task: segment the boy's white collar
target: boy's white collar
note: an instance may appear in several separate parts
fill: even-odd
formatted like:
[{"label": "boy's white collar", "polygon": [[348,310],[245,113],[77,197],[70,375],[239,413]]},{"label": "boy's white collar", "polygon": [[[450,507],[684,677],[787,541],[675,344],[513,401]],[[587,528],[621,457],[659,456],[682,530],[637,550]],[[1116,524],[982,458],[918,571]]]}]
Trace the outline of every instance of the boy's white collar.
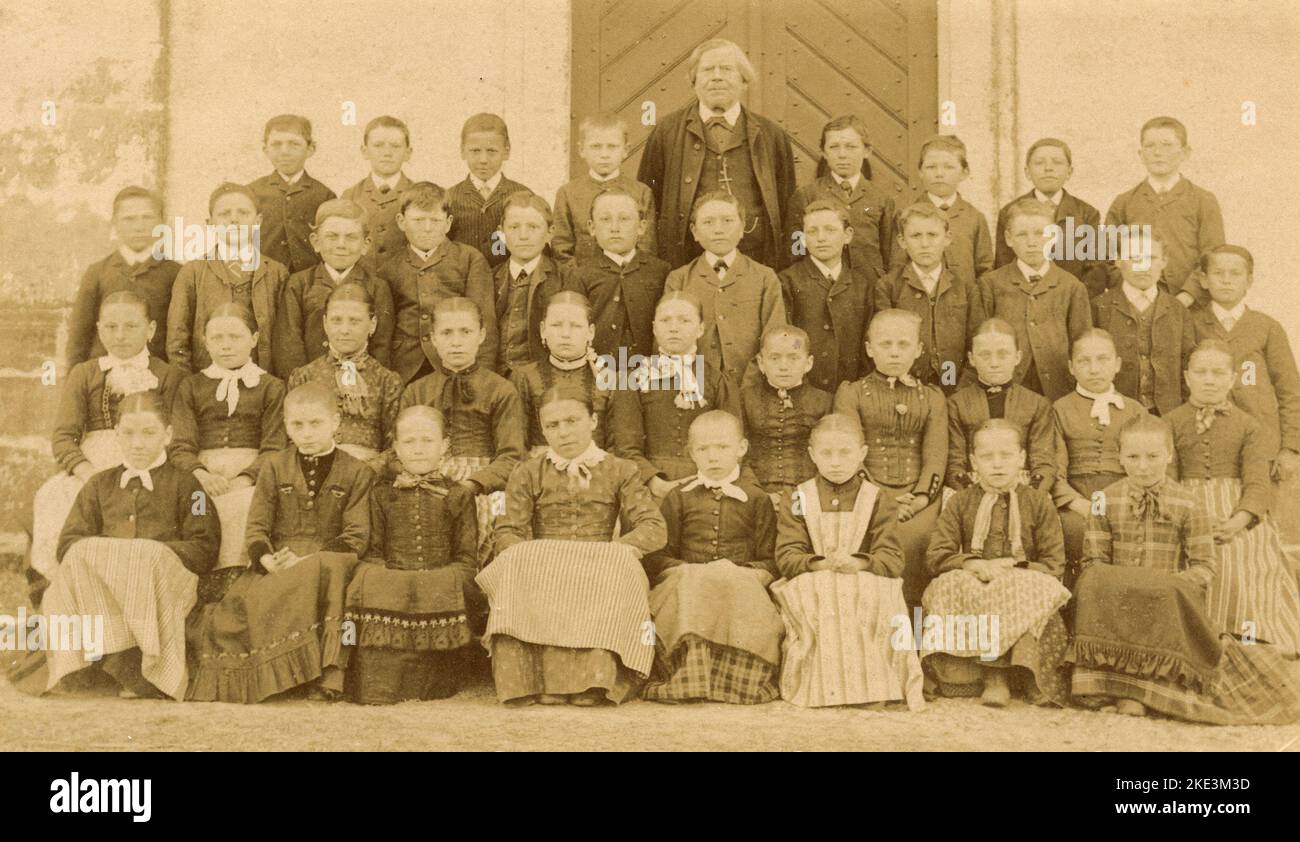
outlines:
[{"label": "boy's white collar", "polygon": [[602,176],[596,173],[593,168],[588,170],[589,177],[595,181],[601,183],[606,183],[614,181],[620,178],[621,170],[616,168],[612,173],[606,176]]},{"label": "boy's white collar", "polygon": [[538,266],[543,255],[539,254],[526,263],[521,264],[512,257],[509,262],[510,264],[510,274],[512,279],[517,279],[520,273],[525,271],[531,276]]},{"label": "boy's white collar", "polygon": [[1034,198],[1042,202],[1048,203],[1054,206],[1059,205],[1063,198],[1064,192],[1063,188],[1059,189],[1053,195],[1049,196],[1034,187],[1033,194]]},{"label": "boy's white collar", "polygon": [[1180,173],[1175,173],[1171,176],[1162,179],[1158,179],[1154,176],[1149,175],[1146,181],[1151,188],[1158,193],[1162,193],[1170,191],[1176,187],[1182,179]]},{"label": "boy's white collar", "polygon": [[620,256],[602,248],[603,253],[612,261],[621,267],[626,265],[633,261],[637,253],[634,247],[628,254]]},{"label": "boy's white collar", "polygon": [[339,284],[350,274],[352,267],[340,272],[328,264],[322,261],[322,265],[335,284]]},{"label": "boy's white collar", "polygon": [[1031,267],[1017,257],[1017,265],[1020,271],[1027,281],[1033,276],[1037,275],[1040,279],[1046,276],[1051,267],[1051,261],[1046,261],[1039,270]]},{"label": "boy's white collar", "polygon": [[132,251],[124,244],[119,247],[118,252],[129,266],[134,266],[148,261],[152,258],[153,252],[152,246],[139,252]]},{"label": "boy's white collar", "polygon": [[726,255],[719,256],[707,251],[704,254],[706,261],[711,268],[715,268],[718,262],[724,262],[729,269],[734,266],[736,260],[739,254],[738,249],[734,249]]},{"label": "boy's white collar", "polygon": [[1223,307],[1217,302],[1211,302],[1211,311],[1220,322],[1222,322],[1229,318],[1236,320],[1240,320],[1246,309],[1245,301],[1241,300],[1233,308],[1229,309]]},{"label": "boy's white collar", "polygon": [[372,172],[370,177],[375,187],[380,188],[387,187],[391,190],[395,190],[401,182],[402,172],[400,171],[388,177],[381,177]]},{"label": "boy's white collar", "polygon": [[471,173],[469,177],[474,187],[481,192],[485,186],[491,191],[495,191],[502,179],[503,175],[502,171],[498,170],[493,176],[486,181],[482,181]]},{"label": "boy's white collar", "polygon": [[831,175],[836,184],[842,186],[847,183],[853,189],[857,189],[862,177],[861,171],[845,179],[832,171]]},{"label": "boy's white collar", "polygon": [[824,276],[828,276],[834,280],[838,280],[843,268],[843,262],[832,269],[832,268],[811,254],[809,256],[813,263]]},{"label": "boy's white collar", "polygon": [[301,169],[293,176],[287,178],[277,171],[277,175],[287,184],[295,184],[300,181],[305,173],[305,169]]}]

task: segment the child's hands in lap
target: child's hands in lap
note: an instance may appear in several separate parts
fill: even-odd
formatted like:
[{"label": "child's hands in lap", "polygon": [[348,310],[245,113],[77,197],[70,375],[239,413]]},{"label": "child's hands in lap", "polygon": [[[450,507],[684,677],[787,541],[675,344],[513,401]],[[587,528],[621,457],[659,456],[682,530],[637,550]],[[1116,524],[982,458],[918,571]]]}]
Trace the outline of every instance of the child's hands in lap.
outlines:
[{"label": "child's hands in lap", "polygon": [[1250,521],[1250,515],[1245,512],[1238,512],[1225,520],[1216,522],[1211,526],[1215,544],[1223,544],[1231,542],[1247,527]]},{"label": "child's hands in lap", "polygon": [[231,481],[222,476],[203,469],[196,469],[194,474],[207,494],[213,497],[222,496],[231,490]]},{"label": "child's hands in lap", "polygon": [[1085,518],[1089,517],[1092,512],[1091,502],[1083,498],[1076,498],[1067,505],[1068,510]]},{"label": "child's hands in lap", "polygon": [[682,482],[682,480],[669,481],[656,476],[651,477],[647,485],[653,496],[657,499],[663,499],[674,488]]},{"label": "child's hands in lap", "polygon": [[245,475],[240,475],[230,480],[229,491],[232,492],[253,487],[254,483],[253,479]]},{"label": "child's hands in lap", "polygon": [[898,518],[899,522],[907,521],[921,512],[930,502],[928,495],[923,494],[907,493],[896,498],[898,503]]}]

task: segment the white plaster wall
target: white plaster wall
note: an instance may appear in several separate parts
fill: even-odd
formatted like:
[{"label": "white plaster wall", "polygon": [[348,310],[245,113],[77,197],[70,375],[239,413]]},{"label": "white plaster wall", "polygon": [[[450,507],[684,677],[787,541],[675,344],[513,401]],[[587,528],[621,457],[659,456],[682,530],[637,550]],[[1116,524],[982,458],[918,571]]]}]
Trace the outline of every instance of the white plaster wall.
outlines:
[{"label": "white plaster wall", "polygon": [[[260,149],[265,119],[282,112],[300,113],[312,120],[317,150],[307,170],[339,193],[368,172],[359,152],[365,122],[378,115],[393,114],[410,125],[414,154],[405,171],[412,177],[449,185],[466,177],[459,155],[459,132],[464,119],[476,112],[491,111],[502,115],[510,128],[513,152],[504,172],[549,198],[567,178],[569,118],[569,5],[567,0],[377,0],[373,2],[312,4],[282,0],[235,0],[220,5],[194,0],[173,0],[171,26],[170,146],[167,181],[173,208],[202,220],[208,193],[223,179],[247,182],[271,170]],[[356,125],[343,125],[344,102],[356,104]]]}]

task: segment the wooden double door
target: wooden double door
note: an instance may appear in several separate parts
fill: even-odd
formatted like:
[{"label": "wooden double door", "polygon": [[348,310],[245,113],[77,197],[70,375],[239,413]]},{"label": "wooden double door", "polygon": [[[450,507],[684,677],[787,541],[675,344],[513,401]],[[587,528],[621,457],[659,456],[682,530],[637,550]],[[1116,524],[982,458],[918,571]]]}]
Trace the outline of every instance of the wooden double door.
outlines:
[{"label": "wooden double door", "polygon": [[851,112],[861,116],[869,127],[873,149],[873,181],[895,196],[914,186],[919,145],[937,130],[937,29],[935,0],[572,0],[572,174],[584,171],[576,151],[577,125],[583,116],[603,111],[619,112],[630,126],[632,151],[624,170],[634,173],[651,126],[642,121],[650,102],[658,119],[689,103],[693,97],[687,74],[687,60],[695,46],[711,38],[728,38],[745,49],[758,74],[745,99],[749,108],[780,123],[793,138],[800,184],[813,178],[821,129],[830,118]]}]

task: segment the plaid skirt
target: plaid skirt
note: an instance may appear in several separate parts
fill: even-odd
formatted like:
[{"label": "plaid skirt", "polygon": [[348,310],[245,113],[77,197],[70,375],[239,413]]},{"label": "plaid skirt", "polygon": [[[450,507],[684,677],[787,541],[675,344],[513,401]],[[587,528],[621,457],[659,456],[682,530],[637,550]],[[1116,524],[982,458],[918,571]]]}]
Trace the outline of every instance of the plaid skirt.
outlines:
[{"label": "plaid skirt", "polygon": [[348,694],[360,703],[381,704],[410,699],[441,698],[454,693],[459,684],[454,680],[457,662],[442,655],[471,643],[465,588],[477,589],[461,569],[447,567],[418,570],[393,569],[374,563],[362,563],[347,590],[345,620],[356,632],[356,646],[347,675]]},{"label": "plaid skirt", "polygon": [[780,683],[782,697],[793,704],[808,707],[861,704],[904,699],[912,711],[923,708],[923,676],[913,641],[910,617],[903,599],[901,580],[860,572],[852,575],[818,570],[775,582],[770,588],[786,627]]},{"label": "plaid skirt", "polygon": [[[218,560],[214,569],[249,566],[245,542],[246,522],[255,489],[251,486],[245,489],[235,490],[213,498],[221,528],[221,542]],[[228,479],[234,479],[256,459],[258,451],[252,448],[224,448],[199,451],[198,458],[206,470]]]},{"label": "plaid skirt", "polygon": [[[1300,594],[1275,523],[1270,515],[1266,515],[1254,528],[1242,531],[1229,543],[1216,545],[1217,575],[1209,587],[1208,609],[1211,620],[1221,632],[1271,644],[1284,655],[1294,657],[1300,653]],[[1241,496],[1241,483],[1238,478],[1186,479],[1183,484],[1193,491],[1215,520],[1224,520],[1231,516]]]},{"label": "plaid skirt", "polygon": [[[196,601],[196,576],[184,567],[178,556],[160,542],[138,539],[88,538],[73,543],[56,571],[42,600],[41,613],[47,618],[46,629],[52,628],[51,623],[78,617],[103,626],[97,654],[103,656],[138,648],[141,654],[140,673],[145,680],[173,699],[183,698],[187,681],[185,650],[185,621]],[[84,647],[51,646],[47,650],[48,679],[46,689],[52,689],[63,677],[96,663]]]},{"label": "plaid skirt", "polygon": [[[57,557],[58,539],[84,482],[71,474],[61,472],[46,481],[38,490],[33,501],[33,524],[30,557],[31,567],[46,578],[50,578],[59,564]],[[120,465],[122,457],[113,429],[87,432],[80,443],[82,452],[97,472]]]},{"label": "plaid skirt", "polygon": [[345,592],[359,562],[352,553],[317,552],[305,557],[288,570],[265,574],[243,569],[219,602],[205,605],[191,615],[187,636],[190,645],[192,677],[186,698],[191,700],[254,703],[318,679],[326,689],[343,691],[343,675],[350,651],[343,641]]},{"label": "plaid skirt", "polygon": [[656,632],[656,658],[650,681],[642,691],[643,698],[661,701],[706,700],[740,704],[764,703],[779,698],[778,681],[783,623],[762,582],[750,571],[723,560],[700,564],[686,564],[668,569],[664,580],[651,591],[650,602]]},{"label": "plaid skirt", "polygon": [[1023,634],[1004,655],[990,662],[968,657],[958,657],[942,652],[927,652],[922,659],[923,670],[938,683],[940,695],[947,697],[973,697],[982,694],[985,668],[1011,670],[1012,682],[1027,691],[1031,685],[1046,699],[1062,707],[1068,704],[1070,693],[1070,670],[1063,660],[1069,649],[1069,638],[1062,618],[1058,611],[1048,618],[1039,635]]}]

